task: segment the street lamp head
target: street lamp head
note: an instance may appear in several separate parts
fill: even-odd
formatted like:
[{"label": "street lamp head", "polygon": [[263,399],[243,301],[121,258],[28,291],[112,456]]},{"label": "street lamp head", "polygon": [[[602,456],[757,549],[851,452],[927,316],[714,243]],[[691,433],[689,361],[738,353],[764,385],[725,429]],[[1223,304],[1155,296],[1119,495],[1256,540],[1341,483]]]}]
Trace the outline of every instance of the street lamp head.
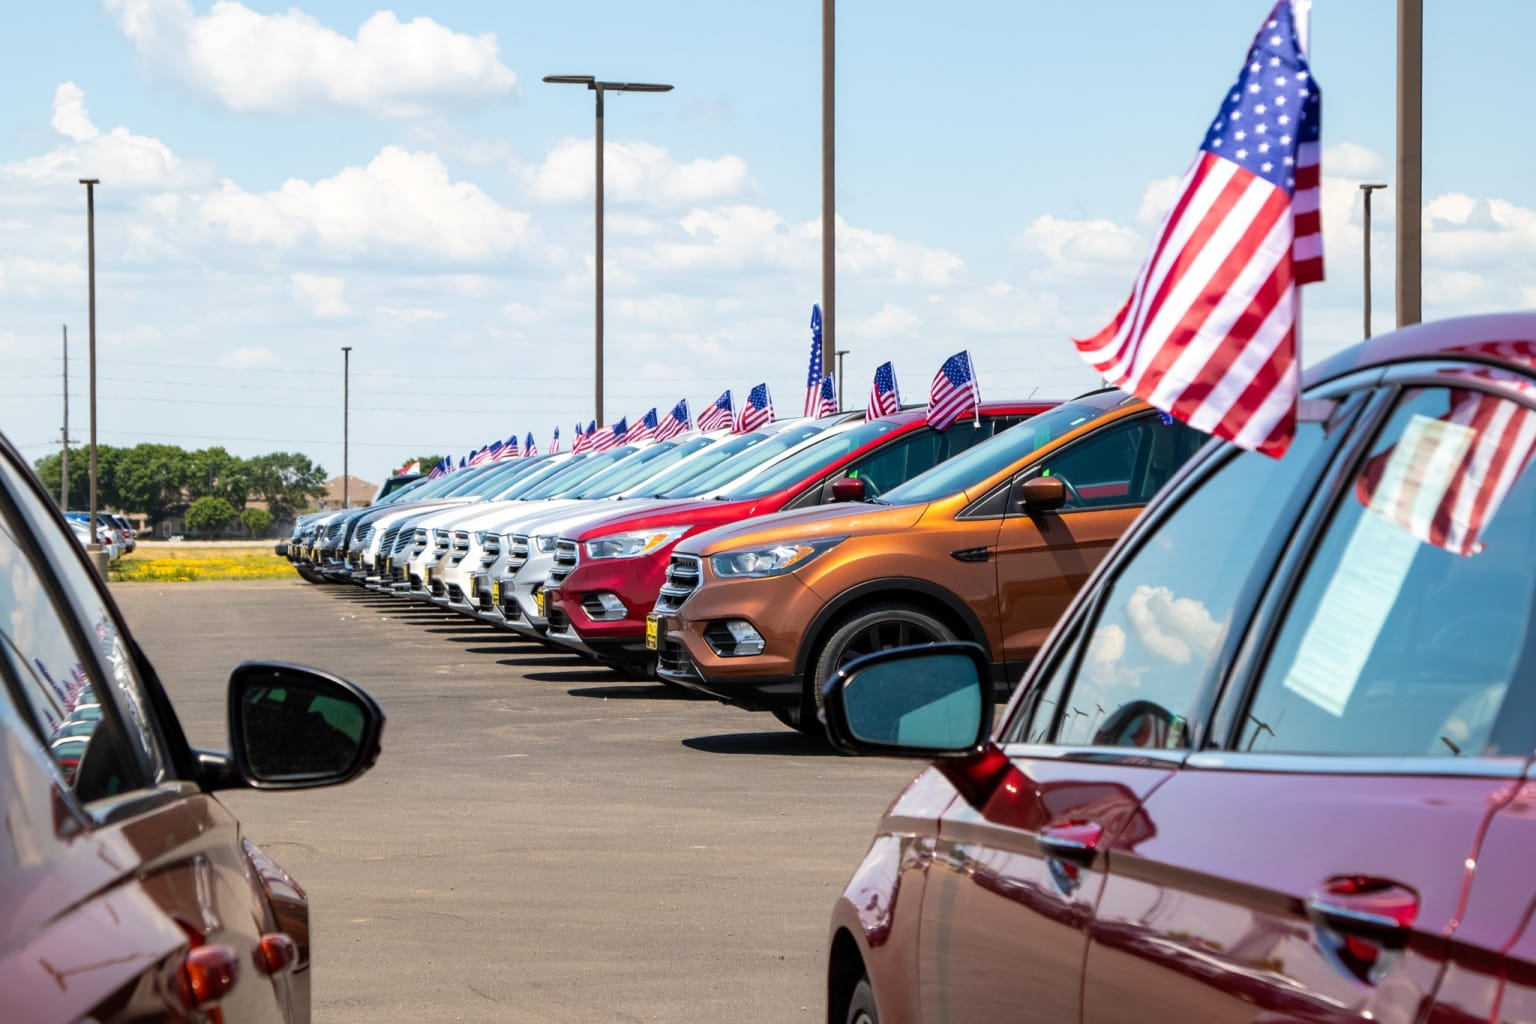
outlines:
[{"label": "street lamp head", "polygon": [[606,91],[664,92],[670,91],[674,88],[672,84],[652,83],[636,83],[602,82],[597,84]]},{"label": "street lamp head", "polygon": [[342,346],[341,349],[344,353],[352,351],[352,346],[347,346]]},{"label": "street lamp head", "polygon": [[594,76],[586,75],[548,75],[543,78],[543,82],[554,84],[575,84],[593,87],[596,81]]},{"label": "street lamp head", "polygon": [[1384,189],[1389,186],[1385,183],[1363,183],[1359,185],[1359,189],[1365,192],[1376,190]]},{"label": "street lamp head", "polygon": [[78,179],[79,183],[91,186],[100,183],[100,179],[92,178],[82,178]]}]

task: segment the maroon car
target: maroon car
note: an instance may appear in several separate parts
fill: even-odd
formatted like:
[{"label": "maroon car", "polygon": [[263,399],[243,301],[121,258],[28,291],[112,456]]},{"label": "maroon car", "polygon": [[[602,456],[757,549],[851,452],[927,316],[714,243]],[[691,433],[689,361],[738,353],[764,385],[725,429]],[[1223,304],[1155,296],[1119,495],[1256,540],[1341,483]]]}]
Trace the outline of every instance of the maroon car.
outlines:
[{"label": "maroon car", "polygon": [[1308,374],[1296,440],[1279,461],[1215,442],[1190,461],[1110,554],[1064,616],[995,726],[982,652],[964,643],[880,652],[850,665],[828,685],[826,711],[833,742],[847,752],[937,759],[892,805],[833,914],[828,978],[829,1022],[925,1022],[1528,1021],[1536,1018],[1536,877],[1526,859],[1536,847],[1536,612],[1536,314],[1470,318],[1399,330],[1331,358]]}]

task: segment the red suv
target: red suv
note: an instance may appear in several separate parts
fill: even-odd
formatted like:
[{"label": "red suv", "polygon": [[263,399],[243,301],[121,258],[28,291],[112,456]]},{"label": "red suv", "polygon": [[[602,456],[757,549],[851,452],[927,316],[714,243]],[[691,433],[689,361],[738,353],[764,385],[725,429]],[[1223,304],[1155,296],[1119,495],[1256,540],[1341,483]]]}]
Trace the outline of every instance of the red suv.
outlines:
[{"label": "red suv", "polygon": [[650,512],[617,515],[558,541],[556,561],[546,586],[551,610],[548,638],[611,662],[649,670],[655,663],[656,635],[647,635],[647,617],[663,584],[673,547],[685,537],[710,528],[785,509],[810,507],[835,501],[873,497],[993,435],[1057,404],[1051,401],[983,402],[973,424],[962,420],[941,433],[928,427],[923,409],[910,409],[822,438],[711,497]]},{"label": "red suv", "polygon": [[1296,439],[1282,459],[1208,443],[1147,508],[1066,611],[994,728],[986,654],[964,642],[879,652],[846,666],[823,693],[830,735],[842,751],[940,759],[896,799],[833,913],[828,980],[829,1022],[1080,1021],[1527,1021],[1536,1019],[1536,778],[1536,313],[1472,318],[1403,329],[1345,352],[1308,372]]}]

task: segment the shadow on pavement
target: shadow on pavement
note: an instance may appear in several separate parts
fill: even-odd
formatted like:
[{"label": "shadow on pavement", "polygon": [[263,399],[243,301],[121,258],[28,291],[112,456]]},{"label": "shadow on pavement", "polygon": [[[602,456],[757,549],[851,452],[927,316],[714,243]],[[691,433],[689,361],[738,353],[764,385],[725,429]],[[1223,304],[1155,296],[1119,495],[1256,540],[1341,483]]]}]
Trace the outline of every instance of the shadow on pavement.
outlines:
[{"label": "shadow on pavement", "polygon": [[746,755],[837,756],[825,740],[810,737],[787,729],[781,732],[735,733],[690,738],[680,741],[686,747],[708,753]]},{"label": "shadow on pavement", "polygon": [[[642,682],[616,685],[579,688],[568,691],[569,696],[599,699],[640,699],[689,701],[710,699],[700,695],[695,695],[679,689],[655,683],[648,684]],[[615,678],[611,672],[595,673],[590,679],[579,679],[569,675],[559,677],[549,676],[550,681],[577,682],[601,682]],[[539,678],[530,674],[529,678]]]},{"label": "shadow on pavement", "polygon": [[586,671],[591,667],[571,656],[549,655],[514,659],[507,658],[499,659],[497,663],[514,668],[535,667],[566,667]]}]

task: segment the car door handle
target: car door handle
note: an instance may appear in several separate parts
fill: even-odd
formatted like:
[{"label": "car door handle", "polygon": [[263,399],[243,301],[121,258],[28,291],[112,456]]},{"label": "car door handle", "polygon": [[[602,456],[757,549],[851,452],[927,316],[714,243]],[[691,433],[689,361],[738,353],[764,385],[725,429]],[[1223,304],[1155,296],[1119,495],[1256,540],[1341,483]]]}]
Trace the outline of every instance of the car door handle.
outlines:
[{"label": "car door handle", "polygon": [[1317,928],[1321,945],[1346,972],[1362,981],[1375,985],[1391,962],[1395,952],[1405,947],[1420,908],[1419,895],[1411,888],[1389,880],[1362,876],[1342,876],[1331,879],[1307,900],[1306,909]]},{"label": "car door handle", "polygon": [[1087,821],[1070,821],[1049,826],[1037,835],[1036,839],[1046,856],[1084,866],[1092,865],[1103,833],[1102,826],[1095,822]]}]

